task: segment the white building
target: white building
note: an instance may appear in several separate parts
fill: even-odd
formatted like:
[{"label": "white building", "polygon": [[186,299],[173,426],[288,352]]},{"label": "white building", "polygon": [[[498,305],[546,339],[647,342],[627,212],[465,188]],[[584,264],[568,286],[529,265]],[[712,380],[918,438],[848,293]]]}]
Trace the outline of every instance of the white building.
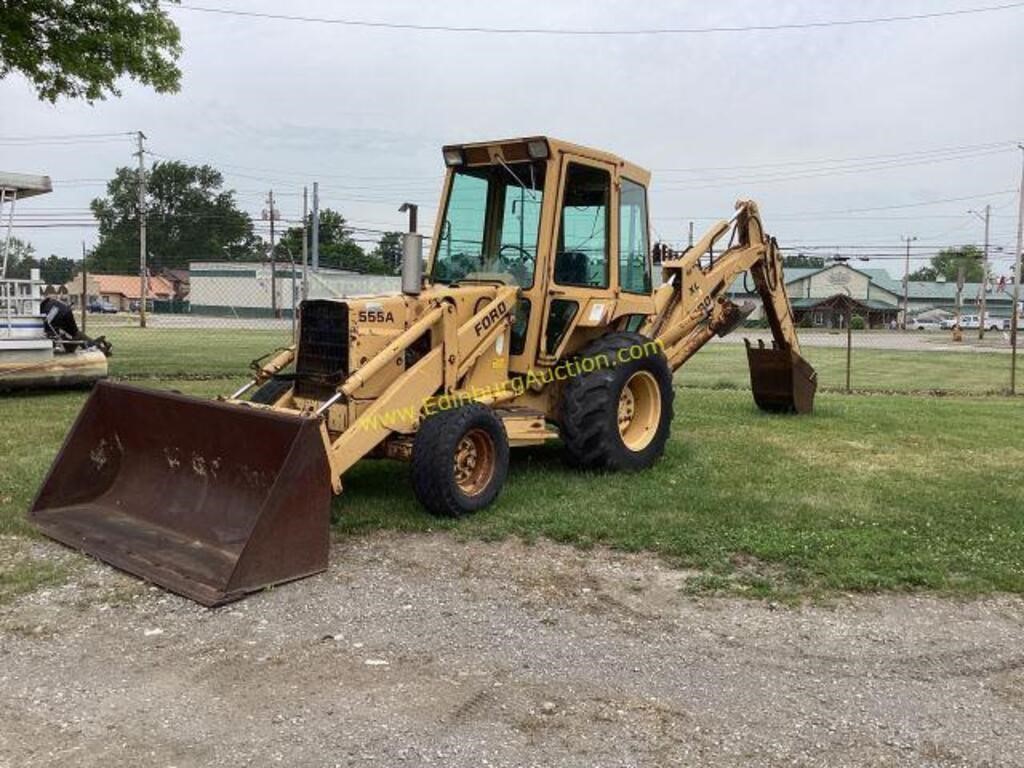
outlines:
[{"label": "white building", "polygon": [[[196,261],[189,264],[189,313],[196,314],[237,317],[269,317],[273,315],[274,302],[272,296],[276,292],[276,307],[281,317],[290,317],[293,310],[302,301],[302,267],[295,267],[294,277],[291,264],[276,264],[276,274],[272,277],[269,263]],[[343,270],[321,268],[317,271],[307,270],[309,299],[338,298],[359,295],[400,292],[401,278],[396,276],[362,274]]]}]

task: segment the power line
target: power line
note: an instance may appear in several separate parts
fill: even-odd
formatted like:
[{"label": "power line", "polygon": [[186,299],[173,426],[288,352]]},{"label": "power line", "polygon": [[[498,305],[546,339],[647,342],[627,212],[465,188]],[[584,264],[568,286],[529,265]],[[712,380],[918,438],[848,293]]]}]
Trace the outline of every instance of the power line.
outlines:
[{"label": "power line", "polygon": [[748,164],[729,166],[716,166],[681,168],[655,168],[651,170],[660,173],[692,173],[716,171],[733,171],[737,170],[748,171],[752,169],[773,168],[789,166],[836,164],[843,164],[866,161],[896,160],[931,155],[983,150],[1009,146],[1015,146],[1016,142],[1011,140],[978,144],[941,147],[931,149],[874,155],[854,156],[841,158],[783,161],[759,164]]},{"label": "power line", "polygon": [[[772,221],[781,219],[788,220],[795,220],[799,218],[811,219],[825,216],[853,214],[920,207],[956,202],[962,202],[1012,193],[1016,193],[1016,189],[999,190],[949,198],[934,199],[901,204],[895,204],[857,208],[794,212],[772,213],[770,217]],[[712,216],[698,216],[688,215],[651,217],[657,221],[680,221],[687,220],[716,221],[722,218],[721,214]],[[849,221],[860,221],[861,217],[855,217]]]},{"label": "power line", "polygon": [[122,138],[134,135],[134,132],[108,132],[104,133],[90,133],[68,134],[45,135],[25,136],[0,136],[0,143],[12,143],[23,142],[36,143],[56,141],[66,141],[70,142],[85,141],[102,138],[109,139],[117,137]]},{"label": "power line", "polygon": [[647,28],[609,30],[578,28],[554,28],[459,26],[436,24],[421,24],[268,13],[206,6],[165,4],[169,10],[179,9],[193,12],[276,21],[314,23],[350,27],[429,32],[510,35],[541,35],[609,37],[616,36],[689,35],[715,33],[737,33],[816,29],[820,28],[854,26],[916,21],[994,12],[1024,7],[1023,1],[998,5],[891,16],[761,25]]},{"label": "power line", "polygon": [[[676,192],[695,191],[736,184],[755,184],[774,183],[859,173],[883,171],[892,169],[935,164],[944,162],[973,159],[1007,153],[1014,150],[1007,148],[985,150],[976,152],[954,154],[946,156],[925,158],[895,162],[879,162],[858,164],[787,174],[749,174],[700,180],[689,180],[682,186],[658,185],[657,189],[667,192]],[[708,183],[694,183],[699,181]]]}]

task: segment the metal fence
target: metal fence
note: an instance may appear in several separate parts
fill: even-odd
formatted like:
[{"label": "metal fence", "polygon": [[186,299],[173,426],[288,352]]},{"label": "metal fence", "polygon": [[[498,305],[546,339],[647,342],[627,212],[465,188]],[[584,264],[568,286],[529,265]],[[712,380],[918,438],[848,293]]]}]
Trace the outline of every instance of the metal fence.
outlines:
[{"label": "metal fence", "polygon": [[[953,394],[1009,394],[1011,386],[1011,335],[1009,330],[985,331],[981,339],[978,330],[963,330],[957,335],[953,329],[940,328],[903,330],[895,329],[859,330],[854,328],[818,329],[800,329],[799,336],[803,355],[818,371],[819,390],[835,392]],[[750,386],[742,340],[771,344],[770,331],[751,327],[712,342],[681,370],[678,378],[684,386],[733,388]]]},{"label": "metal fence", "polygon": [[[189,271],[152,276],[144,317],[139,297],[140,280],[132,275],[87,274],[57,288],[74,308],[79,323],[90,336],[105,335],[118,347],[119,340],[130,342],[127,347],[134,354],[147,345],[179,356],[191,346],[269,351],[294,339],[296,310],[303,298],[334,298],[397,292],[401,284],[398,276],[366,275],[336,270],[303,271],[279,264],[272,274],[267,264],[210,262],[193,262]],[[870,328],[841,317],[834,328],[800,328],[803,355],[818,371],[820,391],[871,392],[1006,394],[1011,387],[1011,335],[1007,326],[997,330],[964,329],[960,334],[936,324],[903,330],[889,326]],[[683,386],[722,388],[750,387],[742,340],[772,342],[769,330],[755,325],[713,341],[681,369],[677,381]],[[190,371],[184,363],[176,368],[165,362],[161,370]],[[142,375],[142,364],[127,367],[134,375]],[[198,360],[196,373],[202,375],[204,362]],[[124,369],[120,359],[114,373]],[[218,370],[229,368],[226,361]]]},{"label": "metal fence", "polygon": [[142,283],[137,275],[102,273],[78,274],[71,282],[56,288],[73,308],[80,323],[91,335],[132,328],[188,331],[221,329],[238,331],[279,332],[283,336],[294,336],[298,308],[303,299],[342,298],[351,296],[398,292],[401,277],[388,275],[372,275],[332,269],[307,270],[278,263],[273,270],[268,263],[211,262],[193,262],[188,270],[166,270],[149,278],[145,303],[142,299]]}]

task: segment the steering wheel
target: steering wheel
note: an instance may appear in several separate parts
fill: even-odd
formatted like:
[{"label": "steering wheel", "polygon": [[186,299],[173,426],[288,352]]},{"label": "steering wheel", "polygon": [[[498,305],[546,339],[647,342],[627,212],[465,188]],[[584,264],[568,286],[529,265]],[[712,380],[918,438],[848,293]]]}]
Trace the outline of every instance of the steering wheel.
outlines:
[{"label": "steering wheel", "polygon": [[[517,268],[524,270],[532,270],[531,265],[535,258],[524,248],[514,244],[506,244],[499,247],[498,257],[498,261],[502,266],[510,271]],[[505,255],[505,250],[512,250],[518,252],[517,256],[510,258]]]}]

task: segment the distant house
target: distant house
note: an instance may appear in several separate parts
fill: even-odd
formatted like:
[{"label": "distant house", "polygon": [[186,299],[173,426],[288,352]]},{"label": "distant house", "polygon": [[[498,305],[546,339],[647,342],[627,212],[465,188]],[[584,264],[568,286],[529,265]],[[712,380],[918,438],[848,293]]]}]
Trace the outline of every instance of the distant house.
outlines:
[{"label": "distant house", "polygon": [[174,293],[173,298],[180,301],[187,298],[190,290],[190,274],[188,269],[178,269],[164,268],[159,271],[159,276],[167,281],[172,286]]},{"label": "distant house", "polygon": [[[784,271],[787,290],[797,322],[818,327],[843,327],[848,311],[863,318],[870,328],[881,328],[901,319],[903,311],[903,281],[892,277],[885,269],[852,267],[843,262],[818,268],[789,268]],[[910,281],[908,288],[908,310],[911,317],[923,314],[947,316],[955,312],[957,297],[957,284],[940,280],[935,282]],[[1012,294],[990,284],[986,293],[986,312],[995,317],[1009,317],[1012,309]],[[730,288],[729,295],[734,301],[751,300],[760,306],[760,301],[751,278],[741,276]],[[982,289],[981,283],[967,283],[961,292],[964,313],[976,312]],[[751,318],[758,319],[763,315],[759,306]]]},{"label": "distant house", "polygon": [[[138,275],[117,275],[88,273],[85,289],[88,302],[99,300],[107,301],[120,311],[131,311],[141,298],[141,281]],[[168,300],[174,297],[174,288],[168,280],[160,276],[150,276],[147,289],[147,297],[148,301],[159,300]],[[64,285],[73,306],[78,306],[83,290],[81,273]]]}]

